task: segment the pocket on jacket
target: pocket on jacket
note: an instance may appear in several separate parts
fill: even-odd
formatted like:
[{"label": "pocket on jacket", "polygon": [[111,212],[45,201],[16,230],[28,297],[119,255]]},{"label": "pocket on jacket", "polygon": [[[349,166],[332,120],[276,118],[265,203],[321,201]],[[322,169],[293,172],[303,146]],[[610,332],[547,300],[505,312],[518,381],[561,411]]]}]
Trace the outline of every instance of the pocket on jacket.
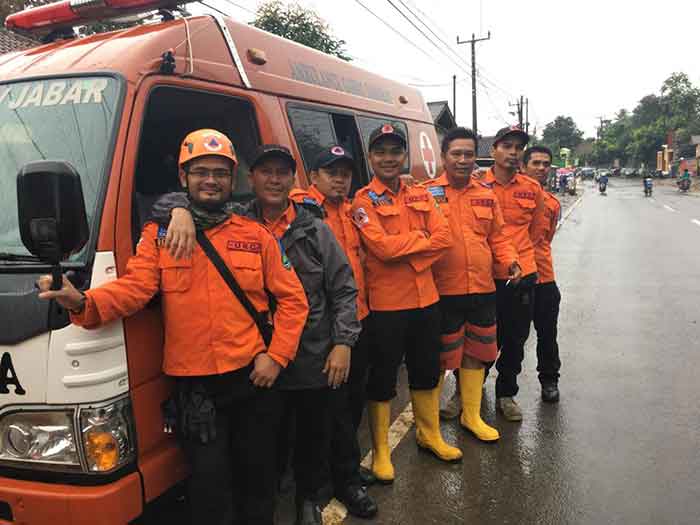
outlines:
[{"label": "pocket on jacket", "polygon": [[176,260],[169,257],[165,258],[162,257],[159,263],[161,274],[161,281],[160,288],[162,292],[183,292],[189,290],[192,284],[192,259],[184,259]]},{"label": "pocket on jacket", "polygon": [[472,209],[475,216],[475,220],[476,230],[484,234],[488,234],[491,228],[491,224],[493,220],[493,213],[492,208],[484,206],[472,206]]},{"label": "pocket on jacket", "polygon": [[399,234],[401,230],[400,219],[400,211],[394,206],[377,206],[375,210],[379,218],[381,224],[386,233],[393,235]]},{"label": "pocket on jacket", "polygon": [[243,290],[248,291],[261,291],[264,287],[263,271],[261,257],[260,253],[251,253],[243,251],[235,251],[233,250],[229,252],[229,258],[233,273],[238,283]]}]

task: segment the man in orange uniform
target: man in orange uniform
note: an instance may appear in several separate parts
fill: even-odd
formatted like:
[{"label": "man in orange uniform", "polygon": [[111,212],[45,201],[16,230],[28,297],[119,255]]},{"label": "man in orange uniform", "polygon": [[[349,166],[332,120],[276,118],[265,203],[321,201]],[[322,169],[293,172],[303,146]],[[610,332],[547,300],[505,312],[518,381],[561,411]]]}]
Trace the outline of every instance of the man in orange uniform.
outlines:
[{"label": "man in orange uniform", "polygon": [[480,416],[485,363],[494,362],[497,356],[496,297],[493,270],[493,261],[509,268],[509,278],[516,283],[520,276],[517,253],[508,239],[503,234],[504,219],[494,192],[485,184],[472,177],[477,152],[477,137],[471,130],[458,127],[448,131],[442,141],[441,152],[445,172],[438,178],[424,183],[448,220],[453,238],[453,246],[433,266],[433,272],[440,297],[440,307],[442,315],[442,342],[441,365],[444,370],[459,370],[457,400],[461,396],[461,425],[482,441],[491,442],[499,439],[499,432],[485,423]]},{"label": "man in orange uniform", "polygon": [[505,221],[503,232],[516,249],[523,277],[517,284],[509,276],[509,267],[496,261],[494,268],[494,275],[497,291],[497,336],[500,353],[496,366],[499,373],[496,382],[497,407],[508,421],[522,421],[522,413],[515,399],[518,391],[517,379],[524,355],[524,346],[529,334],[529,329],[533,314],[534,286],[537,280],[537,269],[534,248],[543,234],[545,223],[543,191],[537,182],[519,172],[524,149],[530,137],[517,126],[503,128],[497,133],[491,152],[495,162],[493,167],[484,174],[482,180],[493,188],[503,212]]},{"label": "man in orange uniform", "polygon": [[544,191],[544,198],[546,222],[546,228],[540,242],[534,247],[538,271],[538,281],[535,287],[533,323],[537,333],[537,342],[538,374],[542,389],[541,394],[543,401],[553,403],[559,402],[558,378],[561,365],[557,340],[557,326],[561,295],[555,280],[553,265],[551,243],[555,233],[561,210],[560,202],[545,189],[552,161],[552,153],[550,149],[542,146],[534,146],[526,149],[523,160],[524,172],[529,176],[539,182]]},{"label": "man in orange uniform", "polygon": [[431,269],[432,264],[452,245],[449,227],[429,192],[424,188],[406,185],[399,179],[407,154],[407,139],[401,130],[388,123],[372,131],[369,138],[369,161],[374,177],[371,183],[357,192],[352,206],[353,218],[367,252],[366,271],[375,346],[371,357],[368,385],[368,412],[372,437],[372,470],[379,483],[393,483],[394,475],[388,441],[390,417],[390,400],[394,397],[398,370],[404,356],[407,365],[418,445],[445,461],[459,461],[462,455],[460,450],[445,443],[441,435],[439,422],[440,332],[440,313],[437,303],[439,298]]},{"label": "man in orange uniform", "polygon": [[284,263],[276,240],[264,227],[247,218],[222,212],[224,204],[230,197],[234,183],[233,172],[237,162],[232,142],[220,132],[205,129],[192,132],[183,141],[179,159],[181,183],[187,189],[196,225],[208,224],[203,230],[257,310],[269,311],[267,290],[275,296],[274,333],[268,348],[252,317],[238,301],[203,250],[198,245],[190,257],[176,261],[164,247],[165,229],[151,222],[145,226],[135,255],[129,260],[124,277],[84,293],[76,290],[66,278],[60,291],[49,291],[51,276],[40,278],[41,299],[55,299],[71,312],[72,322],[89,329],[132,314],[144,307],[157,292],[161,291],[165,337],[163,371],[178,378],[176,392],[180,402],[177,425],[192,471],[188,485],[193,523],[230,525],[236,518],[247,524],[273,525],[276,463],[274,452],[280,416],[280,394],[272,387],[281,371],[293,358],[309,311],[303,287],[290,265]]},{"label": "man in orange uniform", "polygon": [[[332,415],[333,425],[331,444],[331,472],[336,493],[342,493],[342,488],[355,484],[346,480],[360,481],[366,486],[376,481],[370,471],[361,467],[357,473],[360,458],[360,451],[357,434],[366,401],[366,381],[370,343],[370,327],[361,246],[359,234],[351,219],[351,204],[348,198],[352,185],[355,162],[352,156],[341,145],[332,145],[323,149],[315,158],[309,175],[312,183],[308,190],[293,189],[289,197],[299,204],[310,203],[323,209],[324,220],[335,236],[347,257],[353,272],[358,290],[357,303],[357,316],[362,325],[361,335],[352,350],[350,371],[347,384],[334,392]],[[355,515],[361,514],[349,507],[350,512]]]}]

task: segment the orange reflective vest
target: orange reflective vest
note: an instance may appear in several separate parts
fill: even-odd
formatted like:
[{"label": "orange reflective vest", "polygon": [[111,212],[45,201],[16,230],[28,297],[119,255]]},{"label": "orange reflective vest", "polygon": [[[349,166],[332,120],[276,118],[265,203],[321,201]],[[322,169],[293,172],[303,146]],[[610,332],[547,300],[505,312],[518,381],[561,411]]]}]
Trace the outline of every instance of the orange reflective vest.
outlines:
[{"label": "orange reflective vest", "polygon": [[431,269],[432,265],[452,243],[449,226],[436,204],[431,194],[424,188],[417,186],[407,186],[402,181],[396,194],[375,177],[370,184],[358,191],[352,205],[353,222],[358,230],[367,253],[365,266],[370,310],[392,311],[427,307],[437,302],[439,297]]},{"label": "orange reflective vest", "polygon": [[551,244],[556,231],[557,224],[560,216],[561,206],[557,198],[547,191],[544,191],[544,197],[546,224],[541,239],[535,247],[535,252],[538,275],[538,283],[547,283],[555,281],[555,273],[553,267],[553,262]]},{"label": "orange reflective vest", "polygon": [[290,193],[290,198],[296,202],[302,204],[306,201],[321,207],[324,211],[324,221],[330,228],[342,248],[350,263],[358,290],[357,307],[359,321],[363,319],[369,314],[364,270],[362,264],[362,253],[359,233],[352,223],[351,214],[351,204],[349,200],[339,203],[326,199],[316,186],[312,185],[307,190],[295,189]]},{"label": "orange reflective vest", "polygon": [[[157,291],[162,293],[162,309],[165,332],[163,371],[172,376],[191,376],[220,374],[246,367],[258,353],[265,351],[265,346],[256,324],[234,295],[214,266],[197,244],[191,258],[175,260],[162,245],[167,229],[150,222],[145,226],[135,254],[128,262],[125,275],[116,280],[86,292],[86,308],[81,314],[71,316],[74,323],[90,329],[118,318],[130,316],[145,306]],[[207,236],[220,254],[255,307],[260,311],[269,310],[267,288],[278,301],[274,317],[274,334],[267,353],[283,367],[294,358],[308,312],[308,306],[304,290],[291,265],[283,260],[277,240],[259,223],[233,214],[226,222],[206,231]]]},{"label": "orange reflective vest", "polygon": [[518,255],[510,241],[503,233],[504,219],[496,195],[487,185],[472,177],[464,188],[458,189],[450,186],[448,176],[444,174],[438,178],[423,183],[435,200],[449,223],[453,239],[453,245],[432,267],[437,287],[440,295],[463,295],[477,293],[489,293],[495,291],[493,276],[493,267],[494,261],[507,267],[518,260]]},{"label": "orange reflective vest", "polygon": [[[503,230],[504,235],[510,240],[517,252],[523,276],[533,274],[537,272],[534,247],[540,240],[546,227],[546,220],[544,210],[544,192],[538,183],[526,175],[518,173],[505,185],[496,181],[492,167],[483,176],[480,180],[490,186],[496,195],[504,215],[505,223]],[[508,279],[508,266],[497,261],[494,267],[494,278],[501,280]]]}]

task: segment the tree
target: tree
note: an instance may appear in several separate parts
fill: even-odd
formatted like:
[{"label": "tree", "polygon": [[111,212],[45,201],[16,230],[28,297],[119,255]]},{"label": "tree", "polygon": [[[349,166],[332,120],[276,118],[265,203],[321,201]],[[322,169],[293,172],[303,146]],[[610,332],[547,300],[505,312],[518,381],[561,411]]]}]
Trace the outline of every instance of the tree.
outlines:
[{"label": "tree", "polygon": [[344,48],[346,42],[335,38],[332,34],[327,23],[317,15],[315,11],[303,8],[297,4],[286,5],[281,0],[274,0],[261,5],[256,12],[256,18],[251,24],[256,27],[342,59],[347,61],[351,60]]},{"label": "tree", "polygon": [[555,120],[547,124],[544,129],[541,142],[552,150],[554,157],[555,163],[560,163],[559,156],[561,148],[567,148],[574,150],[583,140],[583,132],[578,129],[574,121],[571,117],[563,116],[557,116]]}]

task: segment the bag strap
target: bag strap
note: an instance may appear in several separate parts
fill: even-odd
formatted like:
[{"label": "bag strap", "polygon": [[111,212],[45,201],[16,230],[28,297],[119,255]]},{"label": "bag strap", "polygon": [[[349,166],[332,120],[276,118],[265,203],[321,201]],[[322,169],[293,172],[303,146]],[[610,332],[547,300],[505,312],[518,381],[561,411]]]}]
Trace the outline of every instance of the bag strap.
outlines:
[{"label": "bag strap", "polygon": [[238,300],[254,321],[260,332],[263,337],[266,332],[263,324],[265,315],[259,312],[251,302],[236,280],[234,276],[214,246],[202,230],[197,230],[196,237],[198,242],[204,252],[210,260]]}]

